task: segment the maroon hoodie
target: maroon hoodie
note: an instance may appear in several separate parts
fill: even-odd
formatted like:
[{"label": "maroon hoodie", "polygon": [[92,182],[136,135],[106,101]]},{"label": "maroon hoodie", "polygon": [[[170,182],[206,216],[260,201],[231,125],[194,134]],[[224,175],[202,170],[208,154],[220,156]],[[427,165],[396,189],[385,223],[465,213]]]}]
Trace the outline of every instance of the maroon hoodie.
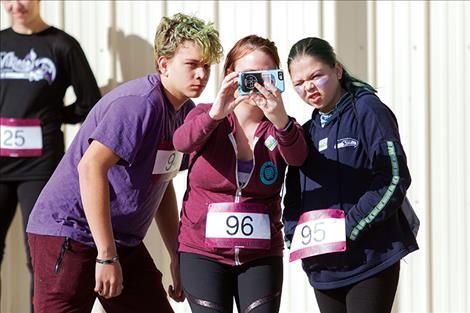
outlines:
[{"label": "maroon hoodie", "polygon": [[[258,258],[270,256],[282,256],[283,245],[280,198],[280,193],[287,165],[301,166],[307,155],[307,147],[301,126],[294,121],[292,126],[285,130],[276,130],[273,124],[266,118],[261,121],[255,133],[253,168],[249,179],[243,187],[238,187],[237,168],[237,151],[235,137],[235,115],[232,113],[222,120],[214,120],[209,116],[210,104],[200,104],[188,114],[183,125],[176,130],[173,136],[175,150],[190,154],[188,184],[183,203],[179,236],[179,251],[205,255],[225,264],[238,265]],[[205,244],[206,220],[209,204],[222,202],[251,203],[263,204],[267,206],[270,218],[271,242],[269,249],[247,249],[243,247],[225,248],[212,248]]]}]

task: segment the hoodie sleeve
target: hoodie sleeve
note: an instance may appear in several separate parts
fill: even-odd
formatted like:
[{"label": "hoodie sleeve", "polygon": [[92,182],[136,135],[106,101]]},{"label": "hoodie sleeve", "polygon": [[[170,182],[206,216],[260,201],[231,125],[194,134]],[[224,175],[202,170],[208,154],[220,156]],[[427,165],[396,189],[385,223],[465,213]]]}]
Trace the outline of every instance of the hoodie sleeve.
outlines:
[{"label": "hoodie sleeve", "polygon": [[[283,199],[284,209],[282,219],[284,226],[285,239],[290,249],[290,245],[299,219],[303,212],[302,201],[302,194],[300,178],[300,167],[290,165],[288,166],[285,183],[286,188],[286,192]],[[302,133],[302,137],[304,137],[310,127],[311,120],[300,127]],[[308,154],[308,147],[307,145],[305,155],[307,159]]]},{"label": "hoodie sleeve", "polygon": [[284,226],[285,241],[291,242],[299,219],[302,212],[301,203],[301,191],[299,169],[299,167],[289,166],[287,171],[286,180],[286,192],[283,200],[284,208],[282,219]]},{"label": "hoodie sleeve", "polygon": [[360,135],[361,143],[366,146],[370,168],[372,172],[372,180],[367,190],[360,198],[357,204],[348,211],[346,218],[346,234],[350,240],[357,240],[369,229],[393,216],[401,206],[411,181],[410,174],[407,165],[406,156],[400,141],[397,122],[392,112],[374,95],[367,95],[358,99],[356,106],[358,114]]},{"label": "hoodie sleeve", "polygon": [[207,141],[214,130],[215,130],[222,120],[215,120],[210,117],[209,113],[210,105],[208,104],[200,104],[190,111],[186,117],[184,122],[175,132],[173,136],[173,144],[176,150],[185,153],[190,153],[200,151]]},{"label": "hoodie sleeve", "polygon": [[275,130],[276,136],[279,143],[279,149],[282,156],[285,161],[288,165],[301,166],[304,162],[307,156],[307,145],[302,127],[291,117],[289,117],[290,120],[287,129],[281,130]]}]

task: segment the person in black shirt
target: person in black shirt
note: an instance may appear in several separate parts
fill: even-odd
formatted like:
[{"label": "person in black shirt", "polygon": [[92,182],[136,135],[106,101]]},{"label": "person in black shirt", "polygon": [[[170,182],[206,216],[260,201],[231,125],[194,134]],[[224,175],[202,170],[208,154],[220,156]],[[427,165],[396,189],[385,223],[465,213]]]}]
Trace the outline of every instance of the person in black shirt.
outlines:
[{"label": "person in black shirt", "polygon": [[[3,259],[6,235],[15,213],[18,202],[21,208],[24,228],[26,226],[29,215],[38,196],[64,153],[64,137],[60,127],[64,123],[78,123],[84,120],[89,111],[101,96],[97,83],[80,45],[74,38],[62,31],[45,23],[39,14],[40,1],[3,1],[5,10],[12,16],[12,26],[0,32],[1,45],[0,50],[0,201],[0,265]],[[63,99],[68,86],[72,86],[77,99],[72,105],[64,106]],[[31,271],[31,262],[28,246],[25,242],[29,270]]]}]

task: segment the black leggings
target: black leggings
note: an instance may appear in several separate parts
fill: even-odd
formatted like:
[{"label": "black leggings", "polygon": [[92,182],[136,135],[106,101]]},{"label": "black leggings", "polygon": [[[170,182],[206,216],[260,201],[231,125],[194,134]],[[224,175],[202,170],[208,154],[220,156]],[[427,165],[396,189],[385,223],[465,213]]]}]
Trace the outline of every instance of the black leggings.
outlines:
[{"label": "black leggings", "polygon": [[324,290],[314,289],[318,305],[320,309],[321,313],[390,313],[391,311],[399,279],[400,263],[397,263],[373,276],[352,285],[334,289]]},{"label": "black leggings", "polygon": [[189,253],[181,253],[180,260],[181,275],[184,291],[193,313],[226,312],[232,312],[234,298],[239,312],[248,313],[279,312],[283,277],[283,266],[282,257],[268,257],[260,259],[238,266],[232,266],[220,263],[213,259],[201,255]]},{"label": "black leggings", "polygon": [[[22,181],[0,182],[0,267],[2,262],[4,254],[6,237],[10,226],[14,217],[18,203],[19,202],[21,210],[24,235],[24,240],[28,270],[32,273],[32,267],[29,246],[27,241],[27,237],[25,232],[29,217],[33,207],[41,191],[48,180],[34,180],[32,181]],[[31,274],[31,297],[33,293],[33,287],[32,275]]]}]

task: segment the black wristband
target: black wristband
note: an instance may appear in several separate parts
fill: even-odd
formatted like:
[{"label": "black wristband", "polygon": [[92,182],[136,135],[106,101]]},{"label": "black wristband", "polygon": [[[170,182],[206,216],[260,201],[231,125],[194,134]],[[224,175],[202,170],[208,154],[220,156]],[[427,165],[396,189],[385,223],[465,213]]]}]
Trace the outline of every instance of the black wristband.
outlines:
[{"label": "black wristband", "polygon": [[119,261],[119,257],[117,255],[112,258],[110,259],[102,259],[96,258],[96,263],[103,264],[110,264],[117,263]]}]

